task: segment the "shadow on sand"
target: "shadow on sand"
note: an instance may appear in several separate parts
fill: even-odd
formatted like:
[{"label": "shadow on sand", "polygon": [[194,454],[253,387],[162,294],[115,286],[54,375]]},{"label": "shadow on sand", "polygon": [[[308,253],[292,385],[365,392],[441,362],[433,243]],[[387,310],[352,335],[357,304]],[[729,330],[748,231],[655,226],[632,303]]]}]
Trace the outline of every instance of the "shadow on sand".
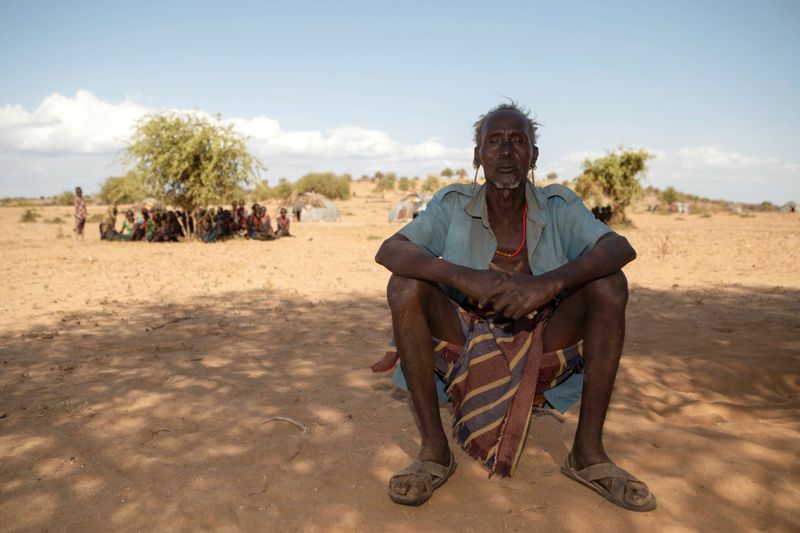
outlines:
[{"label": "shadow on sand", "polygon": [[[743,287],[720,293],[632,289],[625,356],[606,431],[608,453],[651,485],[661,503],[657,512],[636,516],[608,504],[557,473],[575,429],[576,408],[562,425],[550,418],[536,419],[517,477],[487,481],[481,467],[459,452],[460,472],[424,507],[412,510],[391,504],[385,494],[387,478],[415,454],[418,441],[408,404],[393,398],[389,379],[369,372],[369,365],[383,352],[390,330],[388,311],[383,300],[311,302],[274,296],[252,301],[252,294],[235,294],[178,305],[108,306],[102,311],[53,316],[52,323],[32,325],[25,333],[1,337],[0,420],[0,521],[13,529],[87,530],[316,529],[516,530],[542,526],[560,530],[585,530],[606,517],[616,529],[651,529],[671,525],[710,530],[791,527],[798,493],[798,456],[800,291]],[[266,420],[286,416],[308,427],[307,433],[285,420]]]}]

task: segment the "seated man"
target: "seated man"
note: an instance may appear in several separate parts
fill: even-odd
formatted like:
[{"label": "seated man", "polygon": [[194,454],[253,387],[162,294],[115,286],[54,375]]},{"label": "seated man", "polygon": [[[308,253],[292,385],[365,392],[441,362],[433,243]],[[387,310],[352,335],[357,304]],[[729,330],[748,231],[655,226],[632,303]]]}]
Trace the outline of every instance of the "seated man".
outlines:
[{"label": "seated man", "polygon": [[116,218],[118,212],[116,206],[112,206],[108,208],[105,218],[99,225],[100,236],[101,240],[118,240],[120,234],[115,230]]},{"label": "seated man", "polygon": [[541,399],[542,392],[568,379],[583,379],[579,421],[573,445],[561,472],[630,510],[645,511],[655,508],[657,502],[646,485],[612,463],[603,448],[602,431],[624,341],[627,283],[621,268],[636,257],[628,241],[597,220],[573,192],[559,184],[537,189],[526,177],[537,161],[536,123],[514,103],[493,108],[475,123],[474,167],[483,166],[486,182],[481,188],[456,183],[439,191],[421,215],[383,243],[375,259],[393,273],[387,291],[397,352],[417,417],[421,438],[419,458],[389,481],[389,495],[397,504],[420,505],[455,471],[455,462],[440,421],[434,372],[444,381],[453,404],[455,436],[461,446],[493,472],[511,476],[520,457],[533,404]]}]

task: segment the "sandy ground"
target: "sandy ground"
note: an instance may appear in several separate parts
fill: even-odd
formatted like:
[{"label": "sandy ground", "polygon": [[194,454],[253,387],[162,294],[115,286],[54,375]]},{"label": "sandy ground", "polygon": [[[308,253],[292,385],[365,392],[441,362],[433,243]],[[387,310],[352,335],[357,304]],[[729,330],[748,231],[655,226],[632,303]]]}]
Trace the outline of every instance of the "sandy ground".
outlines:
[{"label": "sandy ground", "polygon": [[[63,217],[64,224],[20,224],[21,208],[0,208],[2,295],[0,306],[0,529],[7,531],[409,531],[484,531],[545,529],[553,531],[798,531],[800,524],[800,215],[760,214],[753,217],[635,214],[636,228],[624,231],[640,255],[626,270],[631,287],[626,348],[606,428],[606,449],[619,464],[647,482],[660,501],[656,512],[642,514],[626,512],[559,474],[576,426],[576,408],[561,423],[549,416],[536,418],[516,477],[488,480],[482,468],[458,450],[458,473],[420,509],[393,505],[386,495],[387,479],[415,456],[418,440],[410,408],[384,375],[372,375],[368,366],[381,355],[391,330],[383,291],[389,275],[372,261],[378,244],[400,227],[385,221],[393,196],[371,197],[362,189],[358,197],[341,204],[342,222],[294,225],[295,238],[269,242],[234,241],[218,244],[100,243],[93,224],[84,243],[72,242],[70,208],[44,208],[44,218]],[[267,419],[277,416],[290,417],[309,427],[307,434],[286,421]]]}]

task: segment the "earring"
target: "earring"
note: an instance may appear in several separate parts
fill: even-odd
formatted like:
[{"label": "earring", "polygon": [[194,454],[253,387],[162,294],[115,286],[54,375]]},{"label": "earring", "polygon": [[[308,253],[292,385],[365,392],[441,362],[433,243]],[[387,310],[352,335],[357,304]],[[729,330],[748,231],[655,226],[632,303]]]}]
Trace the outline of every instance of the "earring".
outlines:
[{"label": "earring", "polygon": [[475,166],[475,173],[473,182],[472,187],[473,191],[476,188],[477,184],[477,180],[478,172],[480,165],[481,164],[479,164]]}]

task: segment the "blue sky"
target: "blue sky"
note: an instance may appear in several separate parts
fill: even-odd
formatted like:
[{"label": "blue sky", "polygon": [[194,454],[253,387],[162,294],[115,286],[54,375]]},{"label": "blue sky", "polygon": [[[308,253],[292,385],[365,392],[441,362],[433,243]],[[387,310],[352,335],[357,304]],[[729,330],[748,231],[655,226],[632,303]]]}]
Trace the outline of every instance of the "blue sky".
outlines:
[{"label": "blue sky", "polygon": [[619,145],[647,148],[658,155],[650,165],[649,183],[712,197],[754,202],[800,200],[800,2],[568,2],[442,3],[316,2],[271,3],[241,2],[9,2],[0,8],[0,196],[53,194],[80,183],[91,192],[109,175],[121,171],[117,156],[134,121],[144,113],[172,109],[222,114],[252,138],[251,149],[270,167],[264,177],[273,181],[282,175],[294,180],[307,171],[328,169],[359,175],[381,169],[422,176],[448,166],[470,168],[471,125],[480,113],[510,96],[532,109],[541,123],[539,171],[571,178],[580,172],[580,162]]}]

